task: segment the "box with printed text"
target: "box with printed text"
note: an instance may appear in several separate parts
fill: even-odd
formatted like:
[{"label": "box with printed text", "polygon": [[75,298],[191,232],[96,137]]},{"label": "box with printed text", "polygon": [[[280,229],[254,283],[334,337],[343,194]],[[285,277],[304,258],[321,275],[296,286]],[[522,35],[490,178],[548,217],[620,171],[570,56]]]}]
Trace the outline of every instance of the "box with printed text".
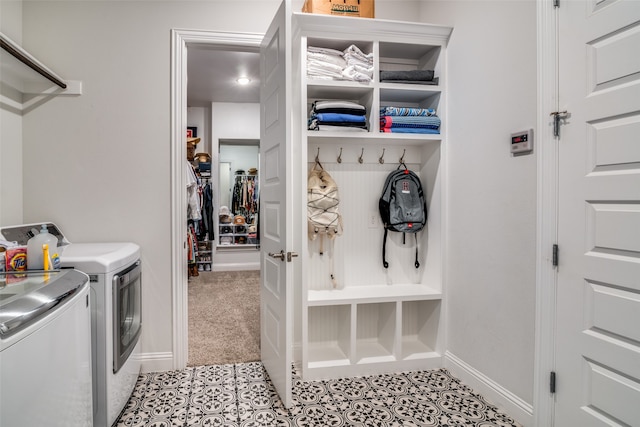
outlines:
[{"label": "box with printed text", "polygon": [[320,14],[324,14],[370,18],[375,18],[375,7],[374,0],[306,0],[303,7],[302,12]]}]

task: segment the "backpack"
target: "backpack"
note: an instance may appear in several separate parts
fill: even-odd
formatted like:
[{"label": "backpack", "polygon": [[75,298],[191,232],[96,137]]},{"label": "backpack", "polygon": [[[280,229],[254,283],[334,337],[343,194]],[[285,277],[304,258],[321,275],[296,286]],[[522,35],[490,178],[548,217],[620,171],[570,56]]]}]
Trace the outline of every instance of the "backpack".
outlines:
[{"label": "backpack", "polygon": [[[315,165],[310,171],[308,177],[307,211],[308,221],[308,234],[310,240],[314,240],[320,235],[320,255],[324,255],[323,242],[324,235],[331,239],[332,245],[335,237],[341,235],[343,231],[342,217],[338,210],[339,200],[339,194],[337,185],[329,173],[323,169],[320,163],[316,161]],[[335,288],[337,286],[333,272],[333,258],[330,277]]]},{"label": "backpack", "polygon": [[421,182],[418,176],[404,165],[404,169],[398,168],[387,176],[379,202],[379,210],[384,227],[384,236],[382,252],[382,259],[384,268],[388,268],[389,264],[386,260],[386,243],[388,231],[403,233],[403,245],[405,241],[405,233],[413,233],[416,241],[416,250],[415,267],[419,269],[417,233],[425,227],[427,218],[427,207]]}]

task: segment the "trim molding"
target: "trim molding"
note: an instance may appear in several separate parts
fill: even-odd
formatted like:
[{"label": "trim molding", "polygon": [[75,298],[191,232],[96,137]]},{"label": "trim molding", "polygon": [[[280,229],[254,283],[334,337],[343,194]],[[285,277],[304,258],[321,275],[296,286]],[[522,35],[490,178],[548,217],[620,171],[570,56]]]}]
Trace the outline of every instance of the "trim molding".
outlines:
[{"label": "trim molding", "polygon": [[256,270],[260,270],[260,262],[240,263],[232,263],[212,264],[212,271],[239,271]]},{"label": "trim molding", "polygon": [[174,360],[172,352],[156,352],[154,353],[145,353],[138,356],[141,363],[141,373],[156,372],[160,372],[172,370],[174,364]]},{"label": "trim molding", "polygon": [[444,358],[444,366],[455,376],[481,394],[491,403],[504,410],[524,426],[532,426],[533,418],[533,406],[514,394],[479,371],[469,365],[453,354],[447,351]]},{"label": "trim molding", "polygon": [[558,110],[557,53],[558,32],[557,11],[551,1],[538,1],[537,6],[537,61],[538,65],[537,128],[537,220],[535,334],[535,354],[533,403],[535,408],[533,426],[538,427],[554,427],[554,414],[555,404],[553,396],[549,391],[549,376],[555,365],[556,297],[557,275],[552,263],[552,245],[557,242],[558,182],[558,145],[553,135],[550,113]]},{"label": "trim molding", "polygon": [[244,50],[249,48],[258,50],[264,35],[253,33],[240,33],[171,29],[171,107],[171,149],[170,153],[171,177],[171,269],[172,291],[172,356],[173,364],[167,370],[185,368],[188,360],[188,308],[187,285],[188,281],[186,261],[187,257],[186,240],[187,209],[185,157],[186,158],[185,130],[187,126],[187,45],[205,45],[222,48]]}]

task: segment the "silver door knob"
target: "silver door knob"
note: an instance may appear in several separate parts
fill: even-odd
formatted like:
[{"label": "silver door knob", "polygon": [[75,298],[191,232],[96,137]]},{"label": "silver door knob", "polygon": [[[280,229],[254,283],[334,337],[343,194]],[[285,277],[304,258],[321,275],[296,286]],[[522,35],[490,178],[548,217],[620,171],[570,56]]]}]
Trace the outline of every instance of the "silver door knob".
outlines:
[{"label": "silver door knob", "polygon": [[291,262],[293,257],[298,257],[298,254],[295,252],[287,252],[287,261],[290,262]]},{"label": "silver door knob", "polygon": [[284,262],[285,261],[285,257],[286,255],[284,251],[280,251],[280,253],[268,253],[269,256],[273,258],[279,259]]}]

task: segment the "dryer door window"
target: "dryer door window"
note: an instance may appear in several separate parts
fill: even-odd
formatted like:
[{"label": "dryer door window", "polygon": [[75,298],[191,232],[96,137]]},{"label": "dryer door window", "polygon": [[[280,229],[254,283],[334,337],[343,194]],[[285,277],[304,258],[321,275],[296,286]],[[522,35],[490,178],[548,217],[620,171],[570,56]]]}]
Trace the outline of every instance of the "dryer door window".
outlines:
[{"label": "dryer door window", "polygon": [[114,374],[118,372],[121,367],[127,360],[129,356],[135,347],[141,331],[141,262],[137,261],[134,265],[115,275],[113,279],[113,319],[114,357],[113,370]]}]

